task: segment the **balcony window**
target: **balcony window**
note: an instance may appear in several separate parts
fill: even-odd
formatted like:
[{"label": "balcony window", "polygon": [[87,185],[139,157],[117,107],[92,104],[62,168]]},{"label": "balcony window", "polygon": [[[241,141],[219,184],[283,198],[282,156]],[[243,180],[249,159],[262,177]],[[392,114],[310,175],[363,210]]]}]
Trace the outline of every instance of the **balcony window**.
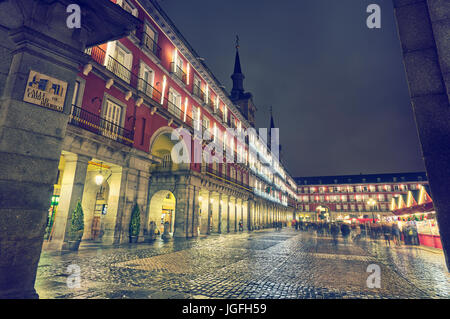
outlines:
[{"label": "balcony window", "polygon": [[201,125],[201,111],[199,107],[193,107],[192,110],[192,116],[194,121],[195,129],[195,130],[200,131]]},{"label": "balcony window", "polygon": [[180,81],[186,84],[187,82],[187,77],[184,71],[183,72],[184,61],[178,56],[178,52],[175,48],[174,57],[174,59],[172,63],[171,64],[171,73],[177,77]]},{"label": "balcony window", "polygon": [[146,24],[144,24],[144,31],[142,37],[142,43],[143,47],[147,49],[153,53],[156,57],[160,58],[161,49],[158,45],[157,43],[158,39],[158,34],[150,25]]},{"label": "balcony window", "polygon": [[181,95],[172,88],[169,88],[168,97],[168,111],[173,114],[179,118],[181,117]]},{"label": "balcony window", "polygon": [[145,63],[141,62],[140,72],[139,89],[140,91],[144,92],[147,96],[152,97],[153,97],[153,91],[154,75],[155,75],[154,71],[145,64]]},{"label": "balcony window", "polygon": [[107,69],[126,82],[130,84],[131,73],[131,69],[133,57],[131,53],[117,41],[112,41],[114,42],[109,42],[106,54],[105,65]]},{"label": "balcony window", "polygon": [[119,105],[108,99],[107,99],[104,112],[104,118],[106,121],[102,131],[103,135],[108,137],[112,139],[116,139],[119,133],[119,129],[121,124],[122,114],[122,107]]},{"label": "balcony window", "polygon": [[203,115],[203,123],[202,123],[205,130],[209,131],[210,126],[210,122],[209,118],[205,115]]}]

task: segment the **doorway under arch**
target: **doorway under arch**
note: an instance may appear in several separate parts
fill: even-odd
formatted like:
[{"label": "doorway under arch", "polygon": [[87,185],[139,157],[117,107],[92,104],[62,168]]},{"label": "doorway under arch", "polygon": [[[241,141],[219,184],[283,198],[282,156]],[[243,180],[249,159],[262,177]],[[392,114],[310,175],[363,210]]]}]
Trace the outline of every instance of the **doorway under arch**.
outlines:
[{"label": "doorway under arch", "polygon": [[149,216],[148,220],[149,226],[152,221],[155,223],[157,231],[161,234],[164,232],[164,223],[167,222],[169,223],[169,232],[172,236],[175,229],[175,219],[176,199],[174,195],[171,191],[167,190],[160,190],[153,195],[150,201],[149,208]]}]

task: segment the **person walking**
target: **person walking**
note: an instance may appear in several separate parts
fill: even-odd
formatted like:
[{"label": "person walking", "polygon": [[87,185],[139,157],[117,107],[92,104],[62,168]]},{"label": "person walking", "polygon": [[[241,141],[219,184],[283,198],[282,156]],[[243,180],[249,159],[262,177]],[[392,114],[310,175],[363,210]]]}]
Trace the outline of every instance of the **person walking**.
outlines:
[{"label": "person walking", "polygon": [[401,245],[400,230],[397,224],[395,222],[392,226],[392,235],[394,243],[396,246],[400,246]]},{"label": "person walking", "polygon": [[345,244],[346,243],[348,242],[348,238],[350,234],[350,226],[348,224],[344,223],[342,223],[341,226],[341,230],[342,236],[344,240]]},{"label": "person walking", "polygon": [[386,246],[388,246],[390,247],[391,228],[389,225],[390,224],[383,224],[382,227],[383,232]]},{"label": "person walking", "polygon": [[333,238],[333,243],[336,247],[338,243],[338,238],[340,230],[339,226],[335,223],[332,223],[330,229],[331,234]]},{"label": "person walking", "polygon": [[361,230],[360,225],[356,225],[358,226],[355,229],[354,234],[352,238],[353,241],[358,243],[361,238]]}]

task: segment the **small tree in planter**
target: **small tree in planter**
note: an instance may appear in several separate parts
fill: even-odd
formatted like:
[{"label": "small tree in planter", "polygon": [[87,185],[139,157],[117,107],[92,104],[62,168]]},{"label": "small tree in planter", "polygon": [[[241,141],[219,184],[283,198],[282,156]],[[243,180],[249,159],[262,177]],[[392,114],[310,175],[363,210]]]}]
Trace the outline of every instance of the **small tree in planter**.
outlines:
[{"label": "small tree in planter", "polygon": [[140,228],[140,211],[139,207],[136,203],[134,207],[135,208],[133,208],[130,221],[129,234],[130,239],[130,243],[136,243],[138,239]]},{"label": "small tree in planter", "polygon": [[84,215],[80,200],[77,204],[77,205],[74,211],[72,212],[71,221],[69,232],[69,237],[68,248],[71,250],[78,250],[84,231]]}]

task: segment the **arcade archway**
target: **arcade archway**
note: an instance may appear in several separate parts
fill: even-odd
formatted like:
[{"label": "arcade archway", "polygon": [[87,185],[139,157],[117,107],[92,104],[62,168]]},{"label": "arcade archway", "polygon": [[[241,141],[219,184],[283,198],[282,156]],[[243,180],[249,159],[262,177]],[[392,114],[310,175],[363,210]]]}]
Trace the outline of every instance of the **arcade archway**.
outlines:
[{"label": "arcade archway", "polygon": [[164,225],[167,221],[169,224],[169,232],[172,236],[175,229],[175,221],[176,199],[174,195],[171,191],[165,190],[160,190],[154,194],[151,198],[149,206],[149,214],[148,223],[154,222],[156,226],[156,232],[162,234],[164,231]]}]

